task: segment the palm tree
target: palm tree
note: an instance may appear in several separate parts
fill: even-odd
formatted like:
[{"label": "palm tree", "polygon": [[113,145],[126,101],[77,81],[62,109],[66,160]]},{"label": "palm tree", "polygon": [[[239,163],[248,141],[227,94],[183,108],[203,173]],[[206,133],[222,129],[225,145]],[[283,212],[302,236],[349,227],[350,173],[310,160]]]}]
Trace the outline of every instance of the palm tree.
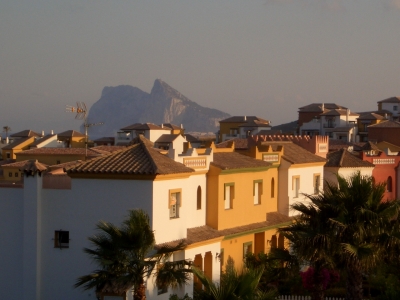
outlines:
[{"label": "palm tree", "polygon": [[383,202],[385,184],[376,184],[371,176],[364,176],[358,172],[347,178],[338,175],[338,184],[327,183],[324,192],[318,195],[305,195],[311,200],[310,204],[297,203],[291,207],[301,213],[289,227],[278,230],[289,240],[294,251],[299,258],[310,263],[315,268],[315,282],[320,284],[317,290],[321,290],[321,269],[335,267],[347,272],[347,290],[346,299],[358,300],[363,298],[363,273],[367,272],[380,261],[388,245],[398,245],[399,240],[390,225],[399,212],[399,201]]},{"label": "palm tree", "polygon": [[197,276],[204,287],[204,290],[199,292],[199,299],[206,300],[237,300],[241,299],[246,300],[271,300],[276,298],[277,294],[275,290],[271,290],[266,292],[261,291],[258,287],[264,269],[263,267],[255,268],[244,268],[239,272],[236,270],[232,261],[228,260],[227,266],[225,271],[222,275],[219,283],[212,282],[202,271],[192,266],[193,273]]},{"label": "palm tree", "polygon": [[3,132],[7,133],[6,134],[6,138],[8,138],[8,132],[12,130],[11,129],[9,126],[3,126]]},{"label": "palm tree", "polygon": [[145,290],[145,279],[149,278],[152,274],[156,276],[158,286],[164,288],[170,286],[184,285],[188,280],[191,271],[188,267],[189,263],[185,261],[177,262],[168,262],[167,260],[173,252],[183,250],[185,246],[182,241],[173,247],[167,245],[155,248],[155,240],[154,233],[151,229],[147,213],[141,210],[131,210],[129,213],[129,218],[124,221],[120,228],[108,222],[101,222],[97,224],[98,234],[88,237],[94,249],[86,248],[83,250],[101,267],[90,274],[79,277],[74,287],[82,287],[87,290],[94,288],[98,297],[103,293],[113,293],[122,295],[133,287],[133,299],[138,300],[142,300],[146,299]]}]

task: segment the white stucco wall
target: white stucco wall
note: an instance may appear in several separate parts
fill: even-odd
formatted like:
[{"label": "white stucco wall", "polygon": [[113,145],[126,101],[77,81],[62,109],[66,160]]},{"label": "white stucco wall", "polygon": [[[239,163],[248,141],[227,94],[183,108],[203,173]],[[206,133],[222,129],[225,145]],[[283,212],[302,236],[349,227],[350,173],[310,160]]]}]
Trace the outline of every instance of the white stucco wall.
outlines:
[{"label": "white stucco wall", "polygon": [[[314,194],[314,175],[319,173],[320,177],[320,190],[323,188],[324,170],[322,165],[318,166],[308,165],[304,164],[300,165],[293,165],[282,158],[281,164],[279,168],[279,181],[284,180],[285,182],[279,183],[280,190],[279,191],[279,200],[278,207],[280,212],[287,214],[291,217],[299,213],[290,209],[290,206],[297,202],[301,202],[306,203],[310,201],[303,195],[306,194],[310,195]],[[300,182],[299,197],[295,198],[295,192],[293,188],[293,178],[298,176],[300,178]]]},{"label": "white stucco wall", "polygon": [[23,241],[23,188],[0,188],[0,210],[1,214],[0,221],[0,236],[1,240],[0,255],[0,268],[2,276],[0,283],[0,299],[23,299],[23,290],[21,287],[21,282],[23,271],[23,249],[22,245]]},{"label": "white stucco wall", "polygon": [[[206,174],[194,174],[187,178],[155,181],[153,188],[154,201],[153,222],[153,228],[155,231],[156,239],[157,243],[162,243],[179,239],[186,238],[187,228],[191,228],[204,225],[205,221],[206,203],[205,199],[206,195]],[[173,189],[182,189],[181,198],[181,205],[179,208],[179,218],[170,219],[168,206],[169,200],[169,191]],[[197,208],[197,190],[198,186],[201,186],[202,197],[202,203],[200,211]]]},{"label": "white stucco wall", "polygon": [[336,174],[338,174],[345,178],[349,177],[360,170],[362,176],[372,176],[372,174],[373,168],[339,168],[325,167],[324,170],[324,180],[337,185],[337,181]]}]

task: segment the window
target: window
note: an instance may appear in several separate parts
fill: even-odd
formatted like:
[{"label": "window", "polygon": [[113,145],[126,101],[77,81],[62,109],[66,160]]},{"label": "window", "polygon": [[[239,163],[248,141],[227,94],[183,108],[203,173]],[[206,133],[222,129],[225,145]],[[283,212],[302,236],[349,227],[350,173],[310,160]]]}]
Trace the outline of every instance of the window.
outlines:
[{"label": "window", "polygon": [[59,159],[58,161],[57,159],[56,164],[60,164],[61,163]]},{"label": "window", "polygon": [[[166,285],[162,285],[164,286],[157,287],[157,295],[159,295],[164,294],[168,292],[168,286]],[[158,264],[157,267],[157,271],[159,271],[163,268],[164,264]]]},{"label": "window", "polygon": [[17,177],[19,177],[19,173],[17,172],[15,172],[14,176]]},{"label": "window", "polygon": [[277,248],[277,239],[276,235],[272,235],[271,240],[271,248]]},{"label": "window", "polygon": [[263,192],[262,189],[263,185],[263,181],[261,180],[255,180],[253,183],[253,199],[254,205],[262,204],[261,203],[261,196]]},{"label": "window", "polygon": [[179,217],[179,209],[181,205],[181,189],[175,189],[169,191],[169,209],[170,219],[180,218]]},{"label": "window", "polygon": [[274,198],[274,189],[275,185],[274,178],[272,178],[271,181],[271,198]]},{"label": "window", "polygon": [[247,254],[252,253],[252,242],[247,242],[243,244],[243,257],[245,258]]},{"label": "window", "polygon": [[11,158],[11,156],[10,152],[8,152],[7,151],[6,156],[7,159]]},{"label": "window", "polygon": [[314,194],[319,194],[320,188],[320,183],[321,179],[320,174],[314,174],[314,178],[313,182],[314,188]]},{"label": "window", "polygon": [[201,186],[198,186],[197,191],[197,210],[201,210],[201,206],[202,196]]},{"label": "window", "polygon": [[396,111],[397,111],[398,107],[396,104],[394,107],[393,105],[393,110]]},{"label": "window", "polygon": [[54,248],[69,248],[69,231],[58,230],[60,231],[55,231],[54,240]]},{"label": "window", "polygon": [[387,180],[387,192],[392,192],[392,178],[390,175]]},{"label": "window", "polygon": [[224,195],[224,208],[227,209],[231,209],[233,208],[234,190],[234,183],[227,183],[225,184]]},{"label": "window", "polygon": [[13,177],[12,174],[12,172],[9,172],[9,177]]},{"label": "window", "polygon": [[278,238],[278,248],[280,249],[284,249],[284,241],[285,243],[284,238],[284,237],[281,233]]},{"label": "window", "polygon": [[294,192],[293,196],[294,198],[298,198],[299,197],[300,183],[300,177],[298,176],[293,176],[292,181],[292,189]]}]

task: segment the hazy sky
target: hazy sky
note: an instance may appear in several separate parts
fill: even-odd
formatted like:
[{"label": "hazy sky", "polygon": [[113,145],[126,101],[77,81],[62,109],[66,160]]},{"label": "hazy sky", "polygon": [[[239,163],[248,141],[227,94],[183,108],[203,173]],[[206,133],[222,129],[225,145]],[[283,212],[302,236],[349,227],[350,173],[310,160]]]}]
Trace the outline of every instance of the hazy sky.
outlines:
[{"label": "hazy sky", "polygon": [[14,132],[29,128],[38,131],[78,129],[80,122],[74,119],[74,115],[65,112],[65,105],[83,101],[89,106],[99,99],[103,87],[128,84],[149,92],[156,78],[161,79],[200,105],[219,109],[233,115],[254,115],[271,120],[274,125],[296,120],[298,107],[315,102],[333,102],[349,107],[353,112],[377,109],[377,101],[393,96],[400,96],[400,0],[162,0],[158,1],[144,0],[0,0],[0,126],[9,125]]}]

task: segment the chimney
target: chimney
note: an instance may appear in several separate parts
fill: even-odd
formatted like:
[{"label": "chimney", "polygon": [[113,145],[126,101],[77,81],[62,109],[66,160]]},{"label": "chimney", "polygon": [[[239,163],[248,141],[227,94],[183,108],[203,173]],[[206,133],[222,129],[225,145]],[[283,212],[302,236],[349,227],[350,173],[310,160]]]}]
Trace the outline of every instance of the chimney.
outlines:
[{"label": "chimney", "polygon": [[51,129],[51,135],[55,134],[54,133],[53,129],[52,131]]},{"label": "chimney", "polygon": [[180,126],[182,130],[183,128],[183,124],[181,122]]},{"label": "chimney", "polygon": [[44,130],[42,130],[41,135],[43,138],[44,134]]},{"label": "chimney", "polygon": [[346,125],[350,124],[349,123],[349,121],[348,118],[349,120],[350,109],[347,109],[346,112]]},{"label": "chimney", "polygon": [[161,128],[164,128],[163,123],[161,124]]},{"label": "chimney", "polygon": [[247,121],[247,117],[245,115],[244,117],[244,121]]},{"label": "chimney", "polygon": [[325,108],[324,107],[324,103],[322,103],[322,107],[320,108],[322,108],[322,112],[324,112]]}]

